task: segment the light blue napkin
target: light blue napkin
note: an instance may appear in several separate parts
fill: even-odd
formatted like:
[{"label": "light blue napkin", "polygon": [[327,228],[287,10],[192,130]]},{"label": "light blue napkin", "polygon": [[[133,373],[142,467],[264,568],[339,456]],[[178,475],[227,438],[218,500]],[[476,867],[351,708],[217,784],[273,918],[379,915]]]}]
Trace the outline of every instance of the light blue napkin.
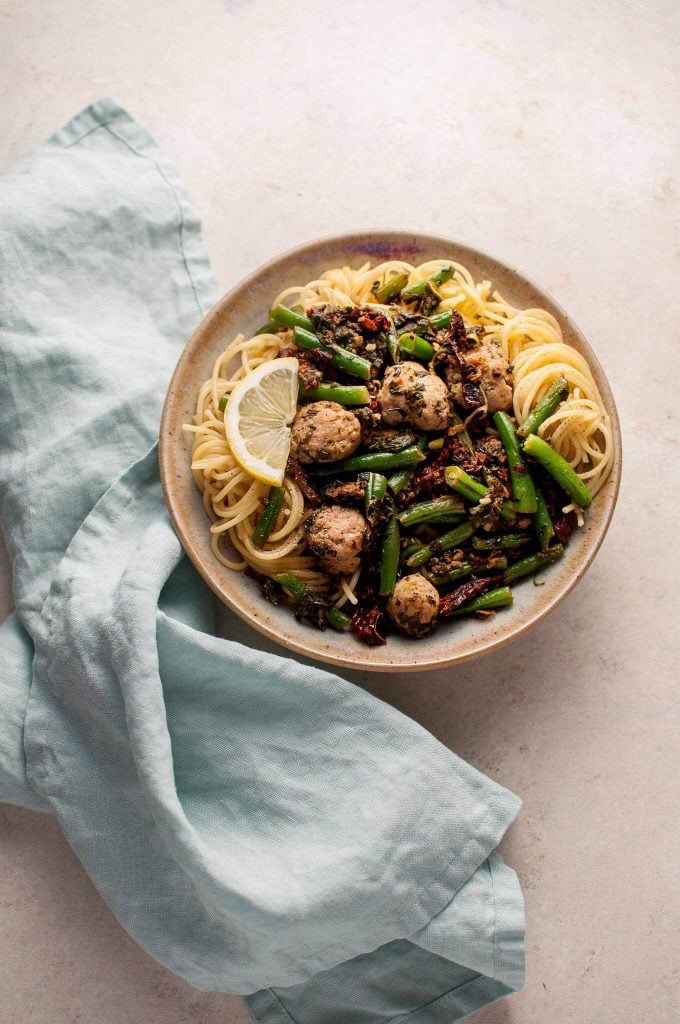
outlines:
[{"label": "light blue napkin", "polygon": [[217,294],[198,226],[172,164],[139,126],[109,99],[87,109],[0,183],[0,513],[13,567],[17,611],[0,630],[0,799],[55,813],[70,843],[121,923],[150,954],[200,989],[244,993],[256,1018],[268,1024],[430,1024],[455,1021],[522,984],[523,907],[516,876],[492,851],[518,811],[518,798],[472,769],[411,720],[345,679],[212,636],[212,598],[187,562],[166,515],[157,470],[155,441],[163,396],[178,352]]}]

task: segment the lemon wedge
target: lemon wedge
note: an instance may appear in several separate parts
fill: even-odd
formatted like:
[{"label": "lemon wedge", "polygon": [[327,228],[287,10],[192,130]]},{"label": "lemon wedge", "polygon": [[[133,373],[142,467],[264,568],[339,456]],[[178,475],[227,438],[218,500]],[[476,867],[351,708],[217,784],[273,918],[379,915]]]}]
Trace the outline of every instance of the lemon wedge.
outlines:
[{"label": "lemon wedge", "polygon": [[260,365],[235,386],[230,395],[224,418],[226,439],[236,460],[249,475],[272,486],[282,485],[290,447],[290,427],[295,416],[298,392],[298,362],[295,357],[272,359]]}]

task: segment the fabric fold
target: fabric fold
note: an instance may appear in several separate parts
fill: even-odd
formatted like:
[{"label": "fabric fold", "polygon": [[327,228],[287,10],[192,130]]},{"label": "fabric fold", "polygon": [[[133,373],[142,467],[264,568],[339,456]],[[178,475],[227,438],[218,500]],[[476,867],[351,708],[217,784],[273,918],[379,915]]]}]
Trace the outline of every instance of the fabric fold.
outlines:
[{"label": "fabric fold", "polygon": [[[456,1019],[522,984],[522,910],[517,878],[493,851],[519,809],[519,799],[464,763],[414,721],[337,675],[212,636],[213,599],[184,556],[164,508],[155,447],[162,398],[180,348],[216,293],[196,219],[170,162],[141,128],[110,99],[89,107],[0,185],[1,270],[0,512],[13,566],[18,617],[0,630],[5,679],[0,686],[0,798],[53,812],[96,885],[124,927],[149,953],[200,989],[244,993],[260,1021],[369,1023],[407,1018],[413,1023]],[[40,431],[24,413],[28,405],[40,415]]]},{"label": "fabric fold", "polygon": [[2,668],[0,679],[0,800],[35,810],[50,811],[50,804],[34,790],[27,778],[23,745],[25,716],[29,697],[32,670],[33,646],[29,637],[16,616],[12,614],[0,627],[0,661]]}]

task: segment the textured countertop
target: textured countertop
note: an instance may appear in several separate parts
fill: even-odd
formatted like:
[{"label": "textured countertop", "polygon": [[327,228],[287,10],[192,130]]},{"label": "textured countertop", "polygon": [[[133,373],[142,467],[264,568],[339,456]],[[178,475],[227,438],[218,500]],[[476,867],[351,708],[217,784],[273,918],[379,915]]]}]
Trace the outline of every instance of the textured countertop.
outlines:
[{"label": "textured countertop", "polygon": [[[550,3],[506,0],[436,4],[260,0],[147,1],[9,0],[0,11],[0,171],[8,168],[91,100],[113,94],[174,157],[203,222],[206,245],[224,289],[269,257],[311,237],[365,227],[411,227],[457,237],[506,259],[550,291],[577,321],[600,357],[617,399],[624,436],[624,480],[612,528],[591,570],[562,606],[528,636],[472,665],[411,678],[368,677],[357,680],[421,722],[463,757],[521,795],[525,804],[502,849],[522,878],[527,908],[527,983],[524,991],[474,1016],[475,1024],[670,1024],[680,1016],[677,766],[680,760],[677,617],[678,291],[680,83],[675,69],[680,21],[675,0]],[[0,1024],[245,1024],[250,1018],[239,998],[198,993],[153,962],[124,934],[94,889],[51,818],[0,806]],[[10,575],[5,561],[0,616],[11,610]]]}]

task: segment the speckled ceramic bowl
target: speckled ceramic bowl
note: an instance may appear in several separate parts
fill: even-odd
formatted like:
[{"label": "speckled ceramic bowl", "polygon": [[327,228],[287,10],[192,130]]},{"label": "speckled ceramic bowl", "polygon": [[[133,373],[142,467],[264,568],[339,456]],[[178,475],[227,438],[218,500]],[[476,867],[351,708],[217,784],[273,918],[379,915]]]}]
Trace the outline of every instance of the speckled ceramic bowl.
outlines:
[{"label": "speckled ceramic bowl", "polygon": [[[509,266],[469,246],[440,237],[402,232],[367,232],[317,240],[282,254],[261,267],[225,295],[200,323],[180,357],[167,394],[160,430],[160,468],[167,506],[182,544],[201,575],[221,600],[250,625],[287,648],[328,664],[379,671],[423,670],[458,663],[498,648],[533,628],[567,595],[588,569],[607,531],[619,489],[621,466],[621,440],[616,409],[609,385],[592,349],[576,326],[550,297]],[[517,307],[545,307],[560,321],[566,341],[586,356],[611,418],[616,450],[612,473],[587,514],[586,526],[574,535],[563,559],[545,571],[541,588],[527,583],[514,588],[514,604],[488,620],[462,619],[442,624],[430,637],[416,641],[392,634],[385,646],[368,648],[349,635],[329,630],[322,632],[296,621],[286,608],[272,606],[261,597],[256,583],[242,574],[228,570],[215,559],[210,548],[208,521],[190,471],[191,438],[181,427],[193,417],[197,392],[210,373],[215,359],[239,331],[248,336],[264,321],[273,297],[289,285],[312,280],[331,267],[401,259],[416,264],[435,258],[449,258],[467,266],[476,279],[489,278],[504,296]]]}]

